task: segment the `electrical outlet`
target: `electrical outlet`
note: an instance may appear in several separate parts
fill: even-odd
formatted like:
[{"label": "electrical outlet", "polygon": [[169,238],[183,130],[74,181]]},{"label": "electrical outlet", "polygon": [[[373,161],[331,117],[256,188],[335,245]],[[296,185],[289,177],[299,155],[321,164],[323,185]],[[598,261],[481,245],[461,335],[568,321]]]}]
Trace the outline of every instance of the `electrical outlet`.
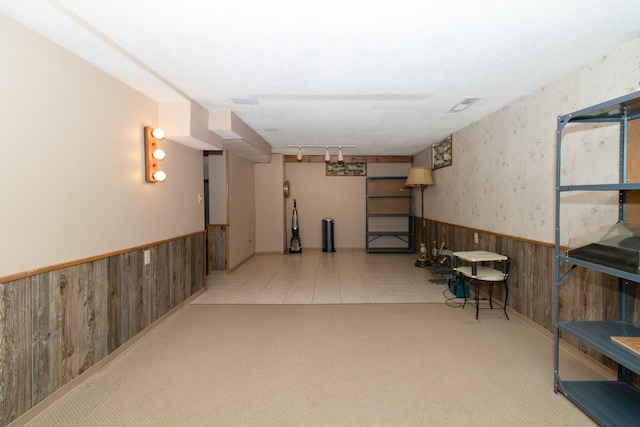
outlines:
[{"label": "electrical outlet", "polygon": [[479,237],[477,232],[474,232],[474,243],[477,244],[479,243]]},{"label": "electrical outlet", "polygon": [[151,261],[150,256],[150,250],[145,250],[144,253],[144,264],[146,265],[150,264]]}]

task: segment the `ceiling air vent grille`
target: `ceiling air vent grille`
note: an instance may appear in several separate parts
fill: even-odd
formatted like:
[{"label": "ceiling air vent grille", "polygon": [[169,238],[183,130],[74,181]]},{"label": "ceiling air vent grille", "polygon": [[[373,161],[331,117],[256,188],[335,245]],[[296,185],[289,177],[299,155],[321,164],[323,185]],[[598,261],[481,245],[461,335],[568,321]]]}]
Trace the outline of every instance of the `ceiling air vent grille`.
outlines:
[{"label": "ceiling air vent grille", "polygon": [[459,112],[464,110],[482,98],[466,98],[465,100],[453,107],[450,111],[451,112]]}]

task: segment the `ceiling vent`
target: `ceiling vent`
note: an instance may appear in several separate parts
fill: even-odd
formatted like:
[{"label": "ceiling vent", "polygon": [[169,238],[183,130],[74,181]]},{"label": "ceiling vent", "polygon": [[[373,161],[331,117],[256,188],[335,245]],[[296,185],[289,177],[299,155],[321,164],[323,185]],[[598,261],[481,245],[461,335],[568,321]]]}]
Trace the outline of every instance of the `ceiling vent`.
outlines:
[{"label": "ceiling vent", "polygon": [[460,112],[466,109],[470,106],[482,98],[467,98],[460,103],[455,106],[450,110],[448,111],[453,112]]},{"label": "ceiling vent", "polygon": [[259,105],[258,99],[251,97],[248,98],[231,98],[231,100],[234,104],[241,105]]}]

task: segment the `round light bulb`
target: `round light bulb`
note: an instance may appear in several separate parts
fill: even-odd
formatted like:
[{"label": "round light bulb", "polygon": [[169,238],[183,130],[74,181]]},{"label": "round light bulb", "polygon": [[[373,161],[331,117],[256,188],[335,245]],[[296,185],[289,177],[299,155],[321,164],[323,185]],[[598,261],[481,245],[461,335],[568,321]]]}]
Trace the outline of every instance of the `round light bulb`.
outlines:
[{"label": "round light bulb", "polygon": [[165,133],[162,129],[158,128],[152,131],[152,136],[157,139],[160,140],[164,138],[165,137]]},{"label": "round light bulb", "polygon": [[164,159],[166,155],[164,151],[161,149],[156,149],[152,154],[154,158],[158,160],[162,160]]},{"label": "round light bulb", "polygon": [[157,171],[153,174],[153,178],[161,182],[165,180],[166,178],[166,173],[162,171]]}]

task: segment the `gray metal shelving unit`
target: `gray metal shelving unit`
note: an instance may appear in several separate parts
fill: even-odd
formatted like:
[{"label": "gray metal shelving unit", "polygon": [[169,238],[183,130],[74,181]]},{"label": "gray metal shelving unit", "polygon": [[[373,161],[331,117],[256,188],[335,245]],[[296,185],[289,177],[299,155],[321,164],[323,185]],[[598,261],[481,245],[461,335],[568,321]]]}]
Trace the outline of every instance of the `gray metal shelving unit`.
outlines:
[{"label": "gray metal shelving unit", "polygon": [[366,249],[368,253],[414,253],[414,227],[413,204],[413,190],[404,186],[407,176],[385,176],[383,177],[367,177],[366,224]]},{"label": "gray metal shelving unit", "polygon": [[[640,373],[640,356],[612,341],[611,336],[627,336],[640,337],[640,329],[630,323],[628,290],[630,286],[638,286],[640,275],[593,260],[588,261],[572,257],[571,251],[563,254],[560,244],[561,193],[573,191],[618,191],[619,197],[618,221],[623,222],[626,218],[626,196],[629,191],[640,190],[640,182],[627,182],[627,131],[629,122],[640,118],[640,93],[634,93],[558,117],[557,130],[556,202],[555,285],[555,322],[554,389],[564,395],[598,423],[605,426],[624,426],[637,425],[640,420],[640,392],[629,384],[629,371]],[[604,122],[620,123],[620,142],[619,146],[620,166],[618,183],[590,185],[561,185],[561,166],[563,129],[570,123],[599,123]],[[614,321],[563,321],[559,320],[560,288],[576,266],[592,269],[618,278],[618,319]],[[564,332],[618,363],[618,381],[562,381],[559,364],[560,332]]]}]

